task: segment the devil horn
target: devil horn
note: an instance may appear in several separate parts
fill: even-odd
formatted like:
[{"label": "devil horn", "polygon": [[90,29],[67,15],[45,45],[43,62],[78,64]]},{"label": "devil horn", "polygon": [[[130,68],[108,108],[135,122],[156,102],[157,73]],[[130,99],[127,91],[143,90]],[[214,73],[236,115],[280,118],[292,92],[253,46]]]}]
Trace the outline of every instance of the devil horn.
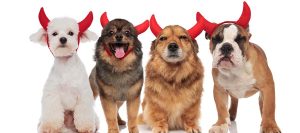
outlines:
[{"label": "devil horn", "polygon": [[81,32],[81,33],[87,30],[91,24],[93,20],[93,13],[90,11],[86,17],[85,18],[85,19],[78,23],[79,27],[79,32]]},{"label": "devil horn", "polygon": [[251,16],[251,11],[247,3],[244,1],[243,4],[243,11],[240,17],[236,23],[237,24],[243,27],[243,28],[247,28],[248,27]]},{"label": "devil horn", "polygon": [[137,32],[137,34],[140,34],[144,32],[148,29],[149,25],[149,21],[147,20],[142,23],[142,24],[135,26],[135,28]]},{"label": "devil horn", "polygon": [[207,20],[198,12],[197,11],[196,17],[197,21],[204,24],[204,29],[210,36],[214,31],[216,27],[217,29],[218,24],[214,23],[212,23]]},{"label": "devil horn", "polygon": [[162,29],[158,24],[156,20],[154,15],[152,15],[150,19],[150,28],[152,32],[155,36],[158,36]]},{"label": "devil horn", "polygon": [[50,21],[46,15],[44,11],[44,9],[42,6],[39,13],[39,17],[38,15],[40,23],[44,30],[48,30],[47,29],[48,24]]},{"label": "devil horn", "polygon": [[200,21],[197,21],[197,22],[192,28],[188,30],[188,32],[192,39],[193,38],[194,39],[203,31],[204,27],[204,23]]},{"label": "devil horn", "polygon": [[102,27],[105,27],[109,21],[107,17],[107,13],[105,12],[101,15],[100,20]]}]

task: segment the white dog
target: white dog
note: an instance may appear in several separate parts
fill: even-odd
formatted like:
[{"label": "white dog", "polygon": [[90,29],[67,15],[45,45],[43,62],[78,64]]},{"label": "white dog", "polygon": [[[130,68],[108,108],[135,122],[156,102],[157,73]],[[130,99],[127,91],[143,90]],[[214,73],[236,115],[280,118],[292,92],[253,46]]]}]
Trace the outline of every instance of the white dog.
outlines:
[{"label": "white dog", "polygon": [[[79,41],[83,42],[90,40],[96,40],[97,36],[96,34],[87,30],[91,24],[93,19],[92,11],[84,20],[78,23],[73,19],[69,18],[56,18],[51,21],[48,19],[42,7],[39,14],[39,18],[42,28],[37,32],[30,36],[31,41],[43,44],[47,44],[55,59],[52,69],[43,90],[42,107],[42,114],[38,130],[39,133],[50,133],[73,132],[73,131],[67,128],[66,121],[64,117],[68,117],[71,112],[72,116],[71,122],[74,123],[76,132],[92,133],[96,131],[98,127],[98,119],[93,108],[94,101],[87,74],[84,66],[76,52],[79,45]],[[65,114],[69,115],[65,116]]]}]

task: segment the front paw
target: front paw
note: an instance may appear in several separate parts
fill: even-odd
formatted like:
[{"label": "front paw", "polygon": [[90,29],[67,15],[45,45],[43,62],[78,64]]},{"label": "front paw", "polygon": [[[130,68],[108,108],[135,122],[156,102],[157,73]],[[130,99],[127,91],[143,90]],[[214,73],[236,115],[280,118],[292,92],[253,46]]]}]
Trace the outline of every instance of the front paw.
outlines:
[{"label": "front paw", "polygon": [[88,121],[84,122],[81,122],[75,121],[75,125],[77,130],[78,130],[79,133],[94,133],[96,130],[96,125],[94,121],[92,121],[86,122]]},{"label": "front paw", "polygon": [[193,127],[186,127],[186,130],[185,128],[186,133],[201,133],[201,128],[197,126]]},{"label": "front paw", "polygon": [[135,126],[133,127],[132,127],[128,129],[129,131],[129,133],[139,133],[139,131],[137,127]]},{"label": "front paw", "polygon": [[276,122],[269,122],[267,123],[262,123],[261,130],[260,132],[263,133],[281,133],[281,131],[277,125]]},{"label": "front paw", "polygon": [[119,129],[108,129],[108,133],[119,133]]},{"label": "front paw", "polygon": [[209,131],[209,133],[227,133],[228,131],[228,125],[226,122],[225,124],[217,125],[212,126]]},{"label": "front paw", "polygon": [[38,133],[60,133],[62,126],[60,124],[56,123],[45,122],[41,122],[38,128]]},{"label": "front paw", "polygon": [[168,128],[166,127],[153,127],[152,132],[153,133],[168,133]]}]

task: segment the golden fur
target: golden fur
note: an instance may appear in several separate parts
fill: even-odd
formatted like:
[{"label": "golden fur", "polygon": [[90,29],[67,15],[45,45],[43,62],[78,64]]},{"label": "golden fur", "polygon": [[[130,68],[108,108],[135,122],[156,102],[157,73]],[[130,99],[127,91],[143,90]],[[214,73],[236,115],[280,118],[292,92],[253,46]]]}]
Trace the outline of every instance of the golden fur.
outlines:
[{"label": "golden fur", "polygon": [[[195,41],[193,42],[187,33],[186,30],[179,26],[167,26],[158,37],[163,36],[167,37],[168,39],[164,41],[157,39],[152,43],[151,54],[152,56],[146,67],[145,96],[142,106],[143,106],[143,113],[140,119],[144,120],[144,122],[151,126],[154,133],[162,132],[166,132],[170,129],[183,129],[190,133],[195,132],[200,132],[200,128],[198,125],[200,114],[200,106],[202,90],[203,76],[203,68],[201,62],[197,56],[198,47]],[[176,42],[186,55],[184,60],[176,63],[168,63],[161,57],[164,49],[167,47],[170,42]],[[185,39],[180,39],[178,38],[183,35],[188,37]]]}]

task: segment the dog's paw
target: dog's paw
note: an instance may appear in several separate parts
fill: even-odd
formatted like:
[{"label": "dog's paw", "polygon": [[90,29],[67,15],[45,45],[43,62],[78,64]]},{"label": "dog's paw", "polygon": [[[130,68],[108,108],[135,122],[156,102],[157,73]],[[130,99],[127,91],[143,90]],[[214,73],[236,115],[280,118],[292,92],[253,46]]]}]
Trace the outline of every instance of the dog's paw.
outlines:
[{"label": "dog's paw", "polygon": [[96,130],[96,126],[94,122],[86,122],[88,123],[74,124],[76,125],[76,129],[77,129],[79,133],[94,133]]},{"label": "dog's paw", "polygon": [[228,131],[228,125],[226,122],[225,124],[217,125],[212,126],[209,131],[209,133],[227,133]]},{"label": "dog's paw", "polygon": [[260,132],[263,133],[281,133],[281,131],[275,122],[271,122],[267,123],[262,123],[261,130]]},{"label": "dog's paw", "polygon": [[193,127],[186,127],[186,130],[185,128],[186,133],[201,133],[201,128],[197,126]]},{"label": "dog's paw", "polygon": [[139,131],[137,127],[135,126],[133,127],[132,127],[128,129],[129,131],[129,133],[139,133]]},{"label": "dog's paw", "polygon": [[119,129],[108,129],[108,133],[119,133]]},{"label": "dog's paw", "polygon": [[153,127],[152,132],[153,133],[168,133],[168,128],[166,127]]},{"label": "dog's paw", "polygon": [[40,124],[38,128],[38,133],[60,133],[62,126],[60,124],[54,123],[43,122],[41,123]]}]

